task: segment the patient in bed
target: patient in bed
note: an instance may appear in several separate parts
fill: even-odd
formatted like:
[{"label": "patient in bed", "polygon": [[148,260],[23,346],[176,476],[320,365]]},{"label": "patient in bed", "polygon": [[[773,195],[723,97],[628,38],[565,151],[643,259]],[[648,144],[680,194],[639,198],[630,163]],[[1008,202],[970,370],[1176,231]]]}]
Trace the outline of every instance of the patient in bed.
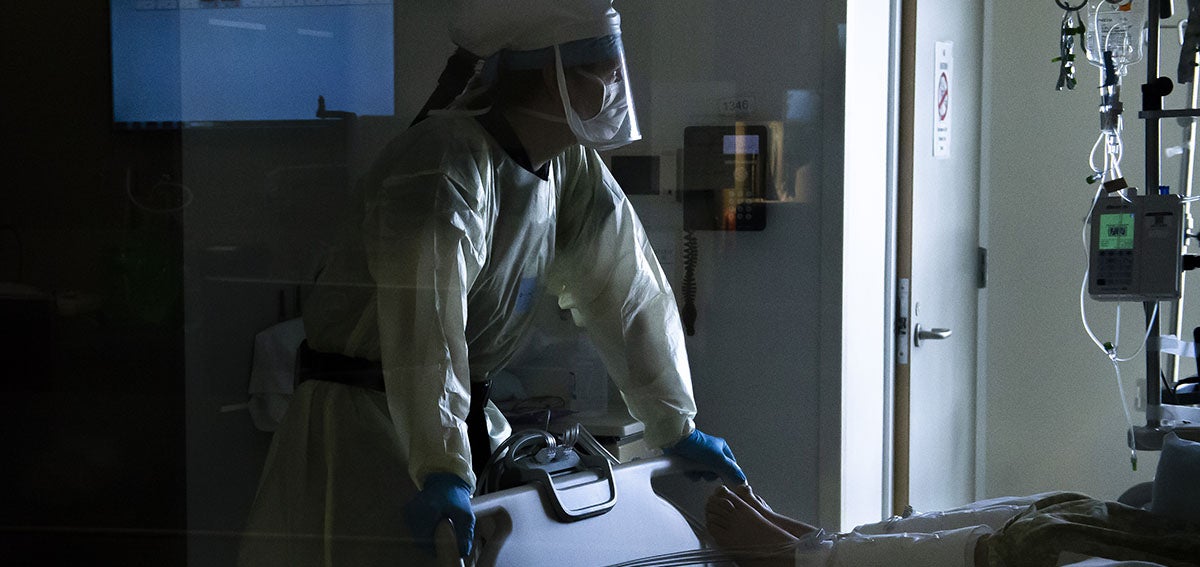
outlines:
[{"label": "patient in bed", "polygon": [[[710,497],[706,509],[708,528],[717,544],[737,555],[740,567],[772,567],[812,565],[835,566],[936,566],[988,567],[1080,565],[1151,565],[1200,567],[1200,524],[1110,502],[1099,501],[1079,494],[1061,492],[987,500],[956,509],[897,518],[856,528],[849,533],[829,535],[816,527],[774,512],[749,486],[730,488],[722,486]],[[1091,558],[1105,558],[1106,562],[1077,563]]]}]

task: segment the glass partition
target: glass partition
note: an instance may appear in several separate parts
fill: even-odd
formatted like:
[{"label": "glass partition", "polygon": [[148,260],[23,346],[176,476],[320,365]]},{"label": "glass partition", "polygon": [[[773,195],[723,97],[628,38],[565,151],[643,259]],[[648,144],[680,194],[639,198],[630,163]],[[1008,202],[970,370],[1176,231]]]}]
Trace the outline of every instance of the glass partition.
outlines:
[{"label": "glass partition", "polygon": [[[578,422],[622,465],[654,458],[688,431],[693,402],[697,429],[727,439],[754,488],[780,512],[815,523],[823,521],[822,491],[838,483],[819,463],[828,411],[841,397],[823,390],[830,304],[840,273],[845,3],[789,0],[618,3],[629,91],[643,139],[599,154],[579,149],[564,123],[496,110],[520,107],[562,115],[561,91],[601,77],[556,70],[553,56],[528,69],[505,68],[484,101],[410,125],[433,94],[454,47],[443,2],[376,0],[112,0],[99,6],[28,5],[9,27],[19,84],[3,118],[15,180],[0,198],[0,366],[6,376],[3,427],[11,452],[0,508],[0,540],[30,565],[235,565],[248,540],[269,543],[267,555],[293,566],[329,555],[337,564],[365,564],[411,544],[400,517],[426,473],[458,471],[479,429],[459,425],[487,380],[487,396],[516,432],[547,428],[561,437]],[[654,485],[686,512],[702,538],[704,501],[716,485],[680,478]],[[650,555],[632,539],[596,537],[586,542],[599,557]],[[326,532],[280,527],[314,518],[339,518]],[[500,542],[505,528],[480,514],[479,537]],[[614,515],[647,504],[621,500]],[[422,451],[420,471],[403,458]]]}]

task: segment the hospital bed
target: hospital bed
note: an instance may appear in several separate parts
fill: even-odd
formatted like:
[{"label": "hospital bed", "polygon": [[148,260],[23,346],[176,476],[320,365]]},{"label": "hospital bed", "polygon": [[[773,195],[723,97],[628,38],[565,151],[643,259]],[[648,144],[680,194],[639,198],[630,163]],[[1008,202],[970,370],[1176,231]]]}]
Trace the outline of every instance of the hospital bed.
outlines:
[{"label": "hospital bed", "polygon": [[[718,549],[708,541],[703,522],[663,496],[662,481],[668,481],[676,489],[707,495],[713,487],[693,477],[702,470],[683,460],[661,457],[565,474],[475,497],[471,503],[477,517],[474,551],[468,562],[458,561],[452,527],[445,523],[438,531],[438,555],[444,567],[585,566],[643,567],[677,565],[732,566],[735,555],[749,550]],[[803,553],[796,553],[797,565],[831,566],[918,565],[924,567],[973,566],[974,534],[999,534],[1010,520],[1036,502],[1063,493],[980,501],[960,508],[883,521],[809,543]],[[1062,553],[1057,564],[1083,567],[1152,566],[1159,563],[1114,561],[1093,554]],[[1167,562],[1170,566],[1193,563]]]},{"label": "hospital bed", "polygon": [[[709,485],[686,475],[700,471],[680,459],[659,457],[553,477],[550,483],[532,483],[476,497],[471,502],[477,518],[475,548],[470,564],[480,567],[528,566],[597,566],[635,564],[640,560],[668,555],[677,558],[692,557],[704,565],[705,558],[719,560],[722,553],[706,544],[702,524],[654,491],[656,479],[695,484],[695,490],[708,491]],[[455,546],[449,525],[444,525],[439,532],[439,557],[452,556]],[[456,560],[443,565],[460,565]]]}]

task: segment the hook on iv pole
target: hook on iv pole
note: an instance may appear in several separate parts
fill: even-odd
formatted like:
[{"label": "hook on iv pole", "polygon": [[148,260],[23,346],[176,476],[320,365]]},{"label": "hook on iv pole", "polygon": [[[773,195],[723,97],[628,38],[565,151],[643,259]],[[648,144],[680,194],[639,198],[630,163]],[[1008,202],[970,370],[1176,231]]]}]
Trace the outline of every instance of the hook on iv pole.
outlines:
[{"label": "hook on iv pole", "polygon": [[1078,6],[1071,6],[1062,0],[1054,0],[1057,5],[1062,9],[1066,11],[1078,11],[1083,9],[1087,4],[1087,0],[1081,0]]}]

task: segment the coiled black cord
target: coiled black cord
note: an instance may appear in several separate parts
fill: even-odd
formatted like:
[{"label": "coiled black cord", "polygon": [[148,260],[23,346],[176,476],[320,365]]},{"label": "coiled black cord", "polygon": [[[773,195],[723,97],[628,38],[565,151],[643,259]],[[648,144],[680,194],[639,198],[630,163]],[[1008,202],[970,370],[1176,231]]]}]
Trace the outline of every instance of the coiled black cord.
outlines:
[{"label": "coiled black cord", "polygon": [[686,335],[695,336],[695,323],[697,315],[695,304],[696,289],[695,272],[698,256],[698,241],[693,231],[687,230],[683,234],[684,270],[684,276],[682,284],[683,305],[681,309],[681,317]]}]

